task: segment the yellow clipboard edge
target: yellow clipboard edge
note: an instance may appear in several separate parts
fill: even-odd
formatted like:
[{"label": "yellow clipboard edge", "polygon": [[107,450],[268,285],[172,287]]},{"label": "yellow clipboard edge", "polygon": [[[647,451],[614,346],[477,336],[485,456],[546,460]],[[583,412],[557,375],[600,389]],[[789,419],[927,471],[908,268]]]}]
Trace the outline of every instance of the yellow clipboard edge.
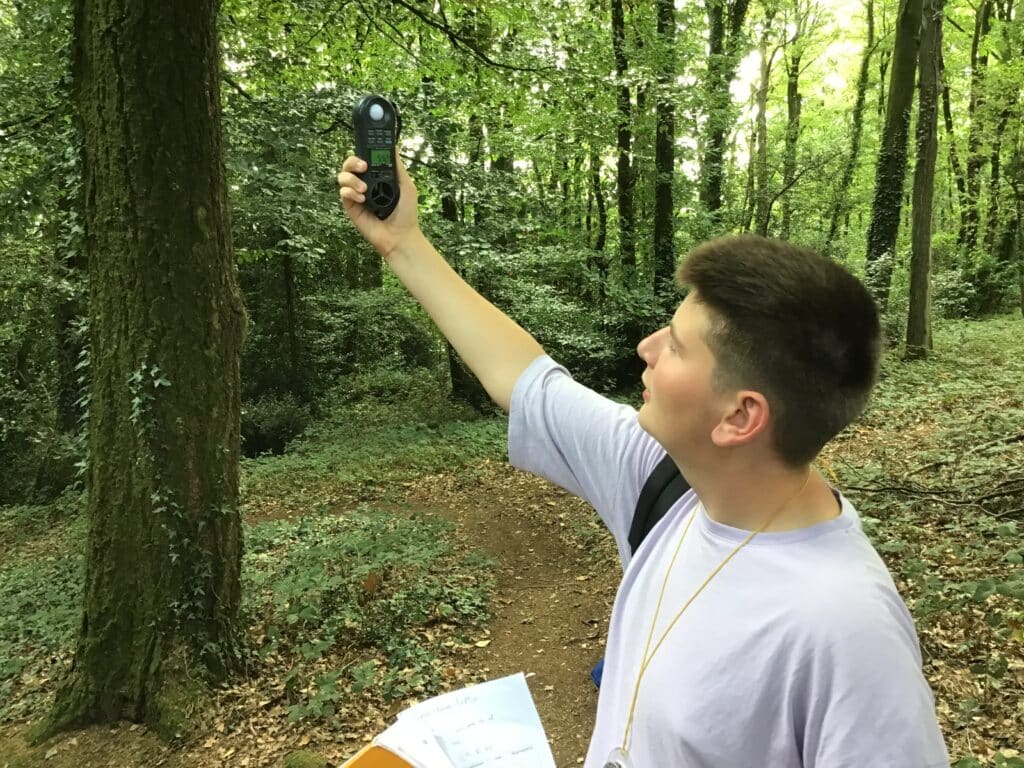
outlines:
[{"label": "yellow clipboard edge", "polygon": [[343,768],[416,768],[412,764],[385,748],[371,743],[362,749],[341,766]]}]

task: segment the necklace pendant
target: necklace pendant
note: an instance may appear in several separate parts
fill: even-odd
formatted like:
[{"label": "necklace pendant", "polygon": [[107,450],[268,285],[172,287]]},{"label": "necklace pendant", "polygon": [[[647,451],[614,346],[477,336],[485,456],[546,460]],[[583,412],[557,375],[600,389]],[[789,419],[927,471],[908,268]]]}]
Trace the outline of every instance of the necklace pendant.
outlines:
[{"label": "necklace pendant", "polygon": [[628,754],[624,749],[617,747],[610,752],[603,768],[633,768],[633,764],[631,759]]}]

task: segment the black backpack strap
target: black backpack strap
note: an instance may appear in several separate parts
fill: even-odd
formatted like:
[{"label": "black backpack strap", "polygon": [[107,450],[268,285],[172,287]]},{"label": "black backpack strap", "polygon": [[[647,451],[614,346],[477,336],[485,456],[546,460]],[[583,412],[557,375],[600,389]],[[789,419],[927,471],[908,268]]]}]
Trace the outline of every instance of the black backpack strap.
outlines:
[{"label": "black backpack strap", "polygon": [[670,456],[667,453],[650,474],[641,491],[635,510],[628,538],[631,553],[635,553],[641,543],[647,535],[679,498],[689,490],[690,486]]}]

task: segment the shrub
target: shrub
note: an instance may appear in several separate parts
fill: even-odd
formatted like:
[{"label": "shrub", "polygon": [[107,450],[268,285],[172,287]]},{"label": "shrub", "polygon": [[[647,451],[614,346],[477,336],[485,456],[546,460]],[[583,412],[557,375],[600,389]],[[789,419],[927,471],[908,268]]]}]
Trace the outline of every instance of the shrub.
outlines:
[{"label": "shrub", "polygon": [[255,456],[265,453],[281,454],[288,443],[303,432],[310,422],[311,416],[309,407],[302,404],[291,394],[275,394],[271,393],[243,406],[241,413],[241,427],[242,449],[246,456]]}]

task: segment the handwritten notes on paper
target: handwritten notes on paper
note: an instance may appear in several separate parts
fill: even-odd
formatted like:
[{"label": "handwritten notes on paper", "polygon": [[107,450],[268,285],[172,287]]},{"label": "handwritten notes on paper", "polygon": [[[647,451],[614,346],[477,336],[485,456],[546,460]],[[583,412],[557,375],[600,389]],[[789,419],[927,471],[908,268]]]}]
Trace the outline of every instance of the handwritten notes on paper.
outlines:
[{"label": "handwritten notes on paper", "polygon": [[396,724],[380,735],[376,742],[403,756],[415,756],[409,761],[422,768],[555,768],[554,759],[524,676],[521,673],[438,696],[409,708],[400,714]]}]

